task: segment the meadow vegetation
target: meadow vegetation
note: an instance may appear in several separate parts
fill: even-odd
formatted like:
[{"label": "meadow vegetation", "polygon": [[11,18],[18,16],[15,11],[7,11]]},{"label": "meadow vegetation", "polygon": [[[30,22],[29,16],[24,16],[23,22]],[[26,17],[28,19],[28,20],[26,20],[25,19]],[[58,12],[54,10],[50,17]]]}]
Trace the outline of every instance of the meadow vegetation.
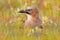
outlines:
[{"label": "meadow vegetation", "polygon": [[29,37],[23,34],[24,32],[24,28],[23,30],[24,25],[25,15],[24,14],[16,13],[17,9],[20,8],[20,9],[23,8],[28,7],[26,6],[32,5],[37,7],[39,11],[39,16],[41,17],[44,24],[44,32],[40,34],[40,36],[38,40],[60,40],[60,0],[42,0],[44,1],[40,0],[0,0],[0,40],[35,40],[36,38],[35,39],[34,35],[29,36]]}]

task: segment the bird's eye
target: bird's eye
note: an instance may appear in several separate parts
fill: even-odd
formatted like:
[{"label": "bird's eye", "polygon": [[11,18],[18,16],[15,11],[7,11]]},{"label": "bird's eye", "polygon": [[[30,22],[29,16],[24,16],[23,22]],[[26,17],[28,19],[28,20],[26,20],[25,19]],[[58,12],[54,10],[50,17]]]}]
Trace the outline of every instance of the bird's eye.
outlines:
[{"label": "bird's eye", "polygon": [[26,10],[29,11],[31,11],[31,9]]}]

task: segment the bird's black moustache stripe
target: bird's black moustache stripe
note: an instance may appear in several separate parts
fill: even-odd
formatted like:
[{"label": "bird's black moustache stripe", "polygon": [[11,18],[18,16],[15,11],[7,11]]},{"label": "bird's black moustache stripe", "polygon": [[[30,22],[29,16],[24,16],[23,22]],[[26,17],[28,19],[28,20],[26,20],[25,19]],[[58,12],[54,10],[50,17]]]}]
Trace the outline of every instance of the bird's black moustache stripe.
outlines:
[{"label": "bird's black moustache stripe", "polygon": [[27,12],[25,13],[29,14],[31,13]]}]

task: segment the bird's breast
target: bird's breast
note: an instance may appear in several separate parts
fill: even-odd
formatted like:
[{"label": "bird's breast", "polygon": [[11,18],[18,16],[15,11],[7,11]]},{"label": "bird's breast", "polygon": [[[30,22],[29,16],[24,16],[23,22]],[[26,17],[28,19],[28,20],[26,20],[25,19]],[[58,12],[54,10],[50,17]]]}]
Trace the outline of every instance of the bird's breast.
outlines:
[{"label": "bird's breast", "polygon": [[39,18],[34,18],[29,15],[28,15],[26,20],[25,23],[26,26],[33,27],[40,25],[41,21]]}]

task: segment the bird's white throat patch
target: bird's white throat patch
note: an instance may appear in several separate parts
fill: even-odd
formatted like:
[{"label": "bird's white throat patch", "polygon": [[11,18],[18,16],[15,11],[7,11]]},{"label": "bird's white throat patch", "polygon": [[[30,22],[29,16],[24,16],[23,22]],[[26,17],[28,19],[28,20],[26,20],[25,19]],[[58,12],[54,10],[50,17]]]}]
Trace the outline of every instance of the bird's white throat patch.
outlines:
[{"label": "bird's white throat patch", "polygon": [[28,20],[31,20],[32,18],[32,16],[28,14],[26,14]]}]

